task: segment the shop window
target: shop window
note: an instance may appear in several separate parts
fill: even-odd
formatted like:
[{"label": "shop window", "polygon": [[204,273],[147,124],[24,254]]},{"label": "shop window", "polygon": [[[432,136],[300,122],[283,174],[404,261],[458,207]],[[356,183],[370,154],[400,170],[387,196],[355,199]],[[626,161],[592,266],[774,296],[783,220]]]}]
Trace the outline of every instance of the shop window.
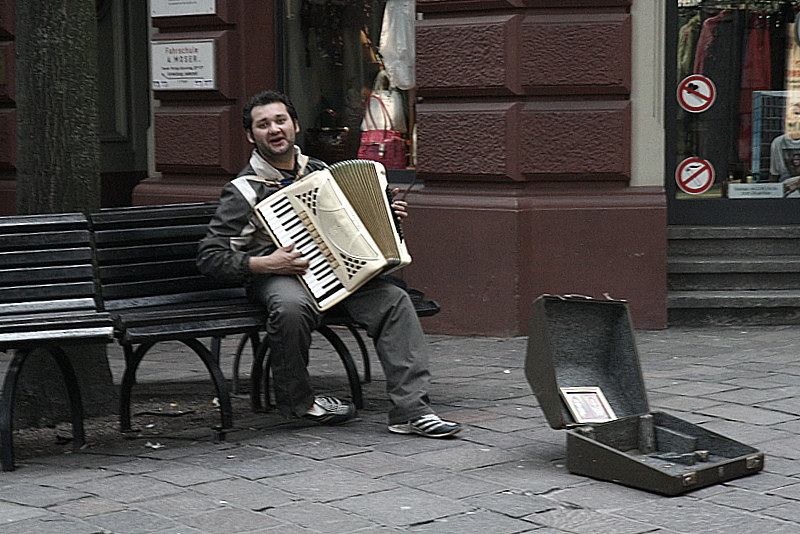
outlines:
[{"label": "shop window", "polygon": [[[361,157],[380,160],[395,176],[414,167],[414,102],[415,98],[414,59],[414,1],[408,0],[285,0],[282,19],[283,45],[283,86],[298,110],[302,131],[298,139],[305,153],[330,163]],[[384,140],[392,140],[359,153],[360,146],[368,144],[365,138]],[[382,134],[361,135],[368,131],[387,131]]]},{"label": "shop window", "polygon": [[674,200],[695,201],[722,199],[726,201],[769,199],[784,201],[795,198],[800,199],[800,41],[797,20],[797,1],[765,1],[733,2],[698,0],[677,0],[676,86],[671,94],[676,100],[675,166],[671,190]]}]

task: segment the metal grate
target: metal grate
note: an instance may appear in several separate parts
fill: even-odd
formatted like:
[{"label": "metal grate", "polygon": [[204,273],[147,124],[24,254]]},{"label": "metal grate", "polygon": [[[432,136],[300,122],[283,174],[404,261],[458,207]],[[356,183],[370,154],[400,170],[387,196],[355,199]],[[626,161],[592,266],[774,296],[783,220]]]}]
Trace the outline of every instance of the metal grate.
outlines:
[{"label": "metal grate", "polygon": [[752,129],[752,158],[751,171],[756,181],[768,181],[770,165],[770,147],[773,140],[784,132],[786,91],[753,91]]}]

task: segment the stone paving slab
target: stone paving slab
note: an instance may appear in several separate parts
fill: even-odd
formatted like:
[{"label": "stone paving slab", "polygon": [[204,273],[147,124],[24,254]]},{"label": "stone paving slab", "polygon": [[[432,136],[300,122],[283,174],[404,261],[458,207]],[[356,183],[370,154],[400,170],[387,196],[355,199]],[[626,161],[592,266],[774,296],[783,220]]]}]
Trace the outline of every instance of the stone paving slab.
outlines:
[{"label": "stone paving slab", "polygon": [[[763,472],[672,498],[568,473],[564,431],[550,429],[524,376],[525,338],[506,339],[432,336],[432,401],[441,413],[468,425],[455,439],[439,441],[387,433],[385,422],[386,404],[382,371],[372,354],[373,382],[364,385],[366,405],[355,422],[332,428],[285,421],[274,413],[254,414],[240,410],[234,414],[238,430],[231,432],[226,442],[215,443],[209,429],[189,428],[179,435],[163,436],[161,449],[148,448],[139,438],[59,456],[21,458],[17,471],[0,474],[0,533],[116,534],[339,533],[378,534],[416,533],[457,534],[709,534],[738,532],[787,534],[800,532],[800,336],[791,326],[683,328],[636,332],[637,345],[651,410],[666,412],[762,450],[767,456]],[[139,384],[195,382],[206,374],[198,358],[181,344],[158,344],[143,362]],[[314,340],[311,374],[338,395],[347,390],[344,372],[334,352],[321,340]],[[230,376],[235,338],[224,343],[222,369]],[[111,348],[112,373],[118,382],[122,369],[122,357]],[[249,376],[246,360],[240,368],[244,384]]]}]

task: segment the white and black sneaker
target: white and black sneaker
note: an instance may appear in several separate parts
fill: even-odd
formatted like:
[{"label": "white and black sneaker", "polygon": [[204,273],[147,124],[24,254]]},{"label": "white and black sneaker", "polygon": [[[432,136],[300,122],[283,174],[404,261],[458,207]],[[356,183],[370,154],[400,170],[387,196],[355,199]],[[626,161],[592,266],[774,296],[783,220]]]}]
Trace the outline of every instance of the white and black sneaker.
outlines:
[{"label": "white and black sneaker", "polygon": [[389,425],[388,430],[393,433],[402,434],[418,434],[425,437],[436,438],[442,438],[451,436],[462,430],[462,426],[460,423],[442,420],[437,414],[428,414],[413,419],[406,423]]},{"label": "white and black sneaker", "polygon": [[354,404],[348,401],[344,401],[330,396],[317,396],[311,409],[307,413],[303,415],[304,418],[325,425],[339,425],[347,422],[353,419],[356,415],[356,409]]}]

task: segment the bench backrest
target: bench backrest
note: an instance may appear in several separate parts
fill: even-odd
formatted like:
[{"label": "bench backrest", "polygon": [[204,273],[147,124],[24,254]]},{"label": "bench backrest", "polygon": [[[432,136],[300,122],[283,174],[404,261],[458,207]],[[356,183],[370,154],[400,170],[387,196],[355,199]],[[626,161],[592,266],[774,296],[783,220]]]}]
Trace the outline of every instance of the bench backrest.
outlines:
[{"label": "bench backrest", "polygon": [[0,216],[0,317],[6,318],[47,312],[52,313],[97,310],[97,303],[93,272],[91,240],[87,217],[81,214]]},{"label": "bench backrest", "polygon": [[244,297],[243,289],[233,284],[227,285],[213,282],[198,271],[195,262],[198,243],[206,233],[207,226],[216,209],[216,204],[183,204],[106,209],[90,216],[94,235],[103,307],[112,312],[125,309],[184,305],[188,303],[202,304],[232,298]]}]

